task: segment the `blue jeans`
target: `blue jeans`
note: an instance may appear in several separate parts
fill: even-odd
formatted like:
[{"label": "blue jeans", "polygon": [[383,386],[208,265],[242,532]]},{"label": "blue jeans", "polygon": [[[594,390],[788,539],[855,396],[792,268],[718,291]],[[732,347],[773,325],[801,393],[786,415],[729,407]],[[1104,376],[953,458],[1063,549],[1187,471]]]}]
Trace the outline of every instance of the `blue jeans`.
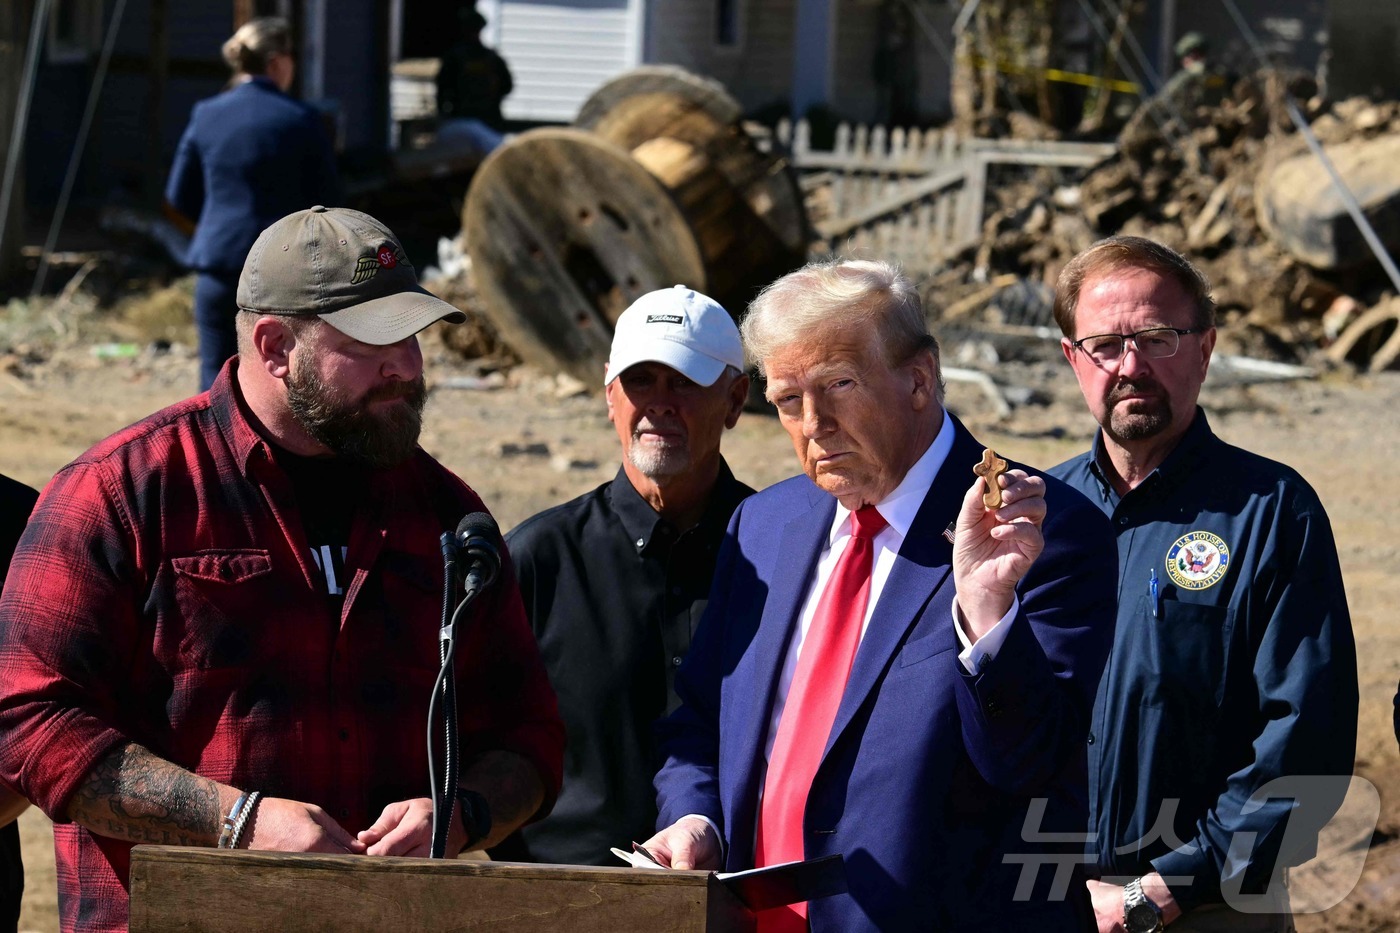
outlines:
[{"label": "blue jeans", "polygon": [[237,313],[236,292],[239,273],[203,271],[197,275],[194,297],[194,314],[200,359],[200,391],[207,390],[217,376],[225,361],[237,353],[235,318]]}]

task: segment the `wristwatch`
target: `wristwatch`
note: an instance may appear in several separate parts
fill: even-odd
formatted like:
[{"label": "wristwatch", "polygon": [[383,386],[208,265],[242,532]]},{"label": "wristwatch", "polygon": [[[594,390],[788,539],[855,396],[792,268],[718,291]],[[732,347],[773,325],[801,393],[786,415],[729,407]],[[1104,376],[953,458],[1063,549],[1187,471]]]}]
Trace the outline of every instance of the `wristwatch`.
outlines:
[{"label": "wristwatch", "polygon": [[1127,933],[1162,933],[1164,926],[1160,909],[1147,897],[1142,888],[1141,877],[1128,882],[1124,889],[1124,927]]},{"label": "wristwatch", "polygon": [[462,851],[466,851],[490,834],[492,819],[489,805],[482,795],[474,791],[459,788],[457,795],[467,839]]}]

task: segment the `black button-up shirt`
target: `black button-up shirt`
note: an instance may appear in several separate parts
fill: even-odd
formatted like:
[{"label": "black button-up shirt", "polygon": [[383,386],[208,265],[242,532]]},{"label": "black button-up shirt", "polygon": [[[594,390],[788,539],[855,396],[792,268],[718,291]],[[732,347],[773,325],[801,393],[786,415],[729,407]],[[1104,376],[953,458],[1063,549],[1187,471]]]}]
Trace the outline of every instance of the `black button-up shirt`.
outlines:
[{"label": "black button-up shirt", "polygon": [[[1256,894],[1279,863],[1295,866],[1312,855],[1317,831],[1340,804],[1354,758],[1358,695],[1355,648],[1335,544],[1326,514],[1311,487],[1291,468],[1221,442],[1199,409],[1193,424],[1156,471],[1120,498],[1099,466],[1104,455],[1101,434],[1091,451],[1049,471],[1086,495],[1111,517],[1118,536],[1119,609],[1114,646],[1097,696],[1089,748],[1091,831],[1099,868],[1107,876],[1161,872],[1183,909],[1221,900],[1230,887]],[[1289,799],[1297,784],[1251,799],[1274,779],[1307,774],[1296,812]]]},{"label": "black button-up shirt", "polygon": [[491,853],[494,858],[575,864],[618,864],[608,848],[645,840],[654,832],[656,809],[652,779],[657,768],[652,723],[678,706],[673,681],[705,608],[719,547],[735,507],[754,490],[739,482],[724,464],[699,523],[681,532],[653,510],[620,469],[614,480],[580,497],[528,519],[506,535],[526,609],[560,705],[568,733],[564,788],[549,818],[514,835]]}]

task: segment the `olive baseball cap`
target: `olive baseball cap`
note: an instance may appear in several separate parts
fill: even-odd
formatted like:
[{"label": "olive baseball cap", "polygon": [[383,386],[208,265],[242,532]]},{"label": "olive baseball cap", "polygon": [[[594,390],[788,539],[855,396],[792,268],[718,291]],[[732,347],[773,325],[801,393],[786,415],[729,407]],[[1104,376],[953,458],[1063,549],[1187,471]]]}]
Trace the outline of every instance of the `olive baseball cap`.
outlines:
[{"label": "olive baseball cap", "polygon": [[390,345],[413,335],[440,319],[459,324],[466,319],[462,312],[423,289],[397,238],[387,227],[365,213],[345,208],[317,206],[281,218],[262,232],[250,250],[239,279],[236,296],[238,308],[262,314],[293,316],[317,316],[353,339],[372,345]]}]

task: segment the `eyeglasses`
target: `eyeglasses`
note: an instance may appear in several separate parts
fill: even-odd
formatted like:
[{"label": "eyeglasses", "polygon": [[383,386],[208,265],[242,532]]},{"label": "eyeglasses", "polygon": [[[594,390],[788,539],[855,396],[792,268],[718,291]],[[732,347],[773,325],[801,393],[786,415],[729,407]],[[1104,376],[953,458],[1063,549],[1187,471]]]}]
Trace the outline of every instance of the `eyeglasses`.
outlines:
[{"label": "eyeglasses", "polygon": [[1140,356],[1150,359],[1170,358],[1178,352],[1181,336],[1202,333],[1206,328],[1188,328],[1156,327],[1128,334],[1110,334],[1094,335],[1071,342],[1071,346],[1084,352],[1095,362],[1101,364],[1114,364],[1122,359],[1126,342],[1131,342],[1134,349]]}]

